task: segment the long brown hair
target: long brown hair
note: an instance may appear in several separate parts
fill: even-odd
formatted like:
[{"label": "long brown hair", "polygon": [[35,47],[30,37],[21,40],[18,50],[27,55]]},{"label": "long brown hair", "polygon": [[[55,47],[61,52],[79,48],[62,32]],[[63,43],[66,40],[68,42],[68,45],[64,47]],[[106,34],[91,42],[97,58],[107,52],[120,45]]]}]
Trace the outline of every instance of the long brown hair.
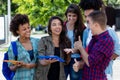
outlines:
[{"label": "long brown hair", "polygon": [[[77,15],[77,21],[75,22],[75,26],[74,26],[74,41],[77,41],[78,40],[78,36],[80,35],[81,36],[82,35],[82,31],[85,29],[84,23],[83,23],[83,18],[79,6],[75,4],[70,4],[67,9],[65,13],[65,14],[67,18],[67,14],[71,12]],[[81,39],[81,40],[83,40]],[[82,37],[81,37],[82,38]]]},{"label": "long brown hair", "polygon": [[69,55],[66,55],[66,53],[64,51],[65,48],[70,48],[71,47],[71,43],[69,39],[66,35],[66,30],[63,24],[63,20],[59,17],[57,16],[53,16],[49,19],[48,28],[48,34],[51,35],[52,35],[51,26],[51,24],[54,19],[58,19],[61,23],[62,27],[62,31],[60,35],[59,42],[60,49],[61,49],[64,56],[65,61],[67,58],[68,60]]}]

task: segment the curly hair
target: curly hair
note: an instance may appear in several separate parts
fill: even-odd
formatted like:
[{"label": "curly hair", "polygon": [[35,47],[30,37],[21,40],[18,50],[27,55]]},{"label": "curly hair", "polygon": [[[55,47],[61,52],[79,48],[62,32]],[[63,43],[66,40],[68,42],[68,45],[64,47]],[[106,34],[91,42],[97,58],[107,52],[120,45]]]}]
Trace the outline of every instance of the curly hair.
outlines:
[{"label": "curly hair", "polygon": [[19,36],[19,34],[17,32],[19,28],[19,26],[27,23],[29,24],[29,19],[27,15],[23,14],[16,14],[11,21],[10,26],[10,30],[14,36]]},{"label": "curly hair", "polygon": [[80,1],[79,5],[83,10],[92,9],[96,10],[100,10],[101,6],[102,8],[103,2],[102,0],[81,0],[81,3]]},{"label": "curly hair", "polygon": [[[76,42],[78,40],[78,36],[83,34],[82,33],[82,32],[85,28],[85,26],[83,22],[83,19],[79,6],[75,4],[70,4],[67,9],[65,13],[65,14],[67,18],[67,14],[72,12],[73,13],[77,15],[77,21],[75,23],[74,31],[75,35],[74,33],[75,39]],[[81,36],[81,38],[82,38],[82,37]]]}]

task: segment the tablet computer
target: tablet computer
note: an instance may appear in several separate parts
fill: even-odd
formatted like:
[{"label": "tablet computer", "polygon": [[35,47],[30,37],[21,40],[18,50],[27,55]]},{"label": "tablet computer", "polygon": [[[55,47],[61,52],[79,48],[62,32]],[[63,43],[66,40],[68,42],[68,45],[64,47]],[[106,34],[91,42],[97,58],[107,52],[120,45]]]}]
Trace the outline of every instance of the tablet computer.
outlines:
[{"label": "tablet computer", "polygon": [[53,55],[54,56],[38,56],[38,58],[42,60],[42,59],[46,59],[46,60],[50,59],[54,59],[59,61],[60,62],[65,62],[65,60],[57,56]]}]

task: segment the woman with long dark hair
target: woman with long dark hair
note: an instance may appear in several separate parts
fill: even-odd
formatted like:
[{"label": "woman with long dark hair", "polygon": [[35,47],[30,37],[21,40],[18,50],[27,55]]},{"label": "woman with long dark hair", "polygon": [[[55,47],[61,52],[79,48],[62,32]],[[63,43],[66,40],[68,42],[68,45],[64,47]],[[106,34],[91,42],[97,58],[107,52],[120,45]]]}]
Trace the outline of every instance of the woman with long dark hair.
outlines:
[{"label": "woman with long dark hair", "polygon": [[[64,59],[66,63],[67,63],[68,63],[69,55],[65,54],[64,50],[63,52],[64,48],[70,48],[71,45],[69,44],[71,44],[69,40],[66,35],[65,27],[63,26],[63,22],[59,17],[55,16],[54,16],[50,18],[48,25],[48,32],[49,36],[42,37],[39,43],[38,50],[39,56],[54,56],[52,55],[58,56]],[[33,79],[38,80],[66,80],[65,74],[64,71],[64,65],[65,63],[59,62],[53,59],[47,59],[49,60],[44,59],[43,60],[39,60],[38,65],[36,71],[35,78]]]},{"label": "woman with long dark hair", "polygon": [[[67,21],[65,23],[67,35],[68,36],[70,40],[72,45],[71,44],[71,48],[74,48],[74,42],[78,40],[78,36],[81,36],[81,41],[82,39],[83,32],[85,28],[83,21],[82,14],[81,14],[79,6],[78,6],[75,4],[70,4],[67,9],[65,13],[65,15],[67,19]],[[81,62],[82,65],[82,59],[81,61],[80,54],[78,53],[74,53],[72,54],[71,55],[71,60],[69,64],[65,66],[65,70],[66,76],[67,77],[69,73],[70,77],[70,80],[80,80],[78,79],[82,77],[82,69],[81,69],[77,72],[76,73],[73,69],[73,64],[75,63],[74,59],[76,59]]]}]

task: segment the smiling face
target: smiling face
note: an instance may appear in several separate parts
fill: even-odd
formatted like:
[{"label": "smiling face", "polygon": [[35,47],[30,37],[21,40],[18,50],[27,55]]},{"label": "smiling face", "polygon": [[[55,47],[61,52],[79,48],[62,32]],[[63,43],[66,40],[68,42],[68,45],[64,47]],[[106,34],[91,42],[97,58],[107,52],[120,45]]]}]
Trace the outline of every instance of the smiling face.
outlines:
[{"label": "smiling face", "polygon": [[51,29],[52,35],[60,35],[60,34],[62,30],[62,25],[60,20],[58,19],[54,19],[53,21],[52,19],[51,25]]},{"label": "smiling face", "polygon": [[68,13],[67,14],[67,19],[70,24],[75,24],[75,23],[77,20],[77,14],[70,12]]},{"label": "smiling face", "polygon": [[29,38],[30,37],[31,29],[29,24],[27,23],[26,23],[22,25],[19,25],[19,28],[17,32],[20,36],[20,37],[25,38]]}]

